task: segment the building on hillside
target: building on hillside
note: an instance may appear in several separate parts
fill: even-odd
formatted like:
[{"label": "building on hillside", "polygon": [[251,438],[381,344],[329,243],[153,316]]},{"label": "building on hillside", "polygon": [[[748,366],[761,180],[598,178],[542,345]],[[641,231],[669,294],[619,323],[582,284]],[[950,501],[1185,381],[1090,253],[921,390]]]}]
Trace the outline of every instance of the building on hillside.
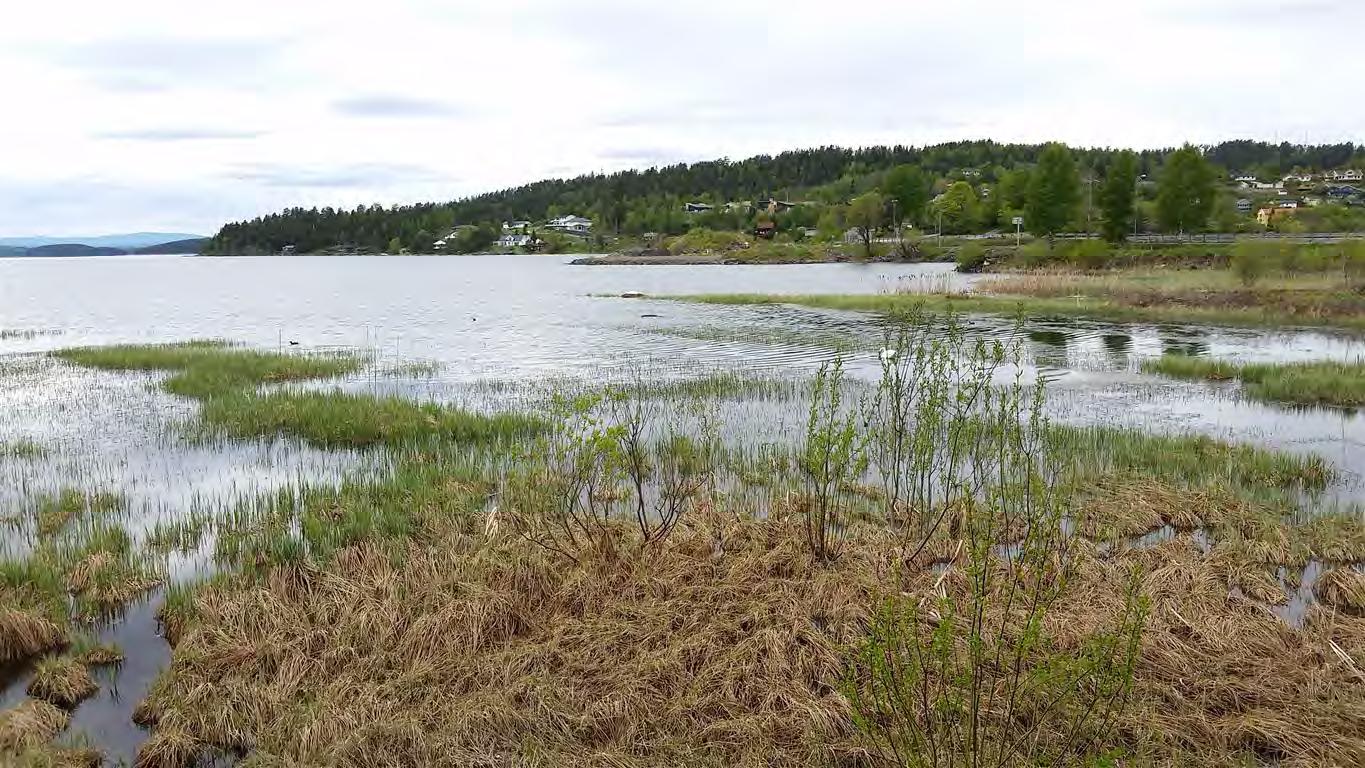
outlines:
[{"label": "building on hillside", "polygon": [[843,239],[843,243],[850,245],[859,245],[863,243],[862,231],[858,228],[851,228],[845,232]]},{"label": "building on hillside", "polygon": [[1356,187],[1348,185],[1331,187],[1327,189],[1325,194],[1330,197],[1337,198],[1347,198],[1357,196],[1361,194],[1361,190]]},{"label": "building on hillside", "polygon": [[776,223],[769,221],[763,221],[756,224],[754,232],[755,237],[763,239],[773,239],[776,234]]},{"label": "building on hillside", "polygon": [[754,204],[754,208],[760,211],[765,211],[772,215],[776,215],[791,210],[800,204],[774,199],[756,200]]},{"label": "building on hillside", "polygon": [[1250,186],[1256,184],[1258,181],[1256,176],[1243,174],[1234,177],[1234,181]]},{"label": "building on hillside", "polygon": [[587,236],[592,230],[592,220],[574,215],[568,215],[552,220],[546,225],[548,229],[574,235]]},{"label": "building on hillside", "polygon": [[1236,208],[1240,213],[1247,214],[1251,213],[1253,208],[1253,204],[1251,200],[1243,198],[1238,200],[1236,203]]},{"label": "building on hillside", "polygon": [[496,243],[496,246],[502,248],[528,248],[532,247],[534,241],[531,235],[527,234],[513,233],[504,234]]},{"label": "building on hillside", "polygon": [[696,214],[707,213],[715,210],[715,206],[709,204],[698,202],[690,202],[685,204],[684,209],[685,213],[690,214]]},{"label": "building on hillside", "polygon": [[1258,211],[1257,216],[1257,221],[1263,226],[1268,227],[1281,220],[1292,217],[1298,213],[1297,207],[1293,208],[1263,208]]},{"label": "building on hillside", "polygon": [[1257,181],[1251,185],[1253,189],[1266,191],[1283,189],[1285,185],[1284,181],[1266,182],[1261,182]]},{"label": "building on hillside", "polygon": [[434,242],[433,245],[437,250],[442,250],[457,240],[464,231],[476,229],[474,225],[459,225],[453,228],[451,232],[442,238]]},{"label": "building on hillside", "polygon": [[1296,209],[1300,207],[1299,201],[1294,199],[1285,200],[1279,201],[1277,208],[1282,209]]},{"label": "building on hillside", "polygon": [[1331,182],[1358,182],[1365,181],[1365,171],[1351,169],[1353,170],[1347,170],[1331,171],[1324,174],[1324,180]]},{"label": "building on hillside", "polygon": [[510,222],[503,222],[501,230],[505,233],[523,233],[529,231],[532,226],[532,222],[528,221],[512,221]]}]

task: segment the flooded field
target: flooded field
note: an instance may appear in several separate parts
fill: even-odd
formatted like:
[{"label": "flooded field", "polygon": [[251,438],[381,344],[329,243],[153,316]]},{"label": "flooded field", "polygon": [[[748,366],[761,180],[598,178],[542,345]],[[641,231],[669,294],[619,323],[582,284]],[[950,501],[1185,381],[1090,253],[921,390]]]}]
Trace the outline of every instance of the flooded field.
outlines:
[{"label": "flooded field", "polygon": [[[346,392],[491,413],[549,413],[555,395],[589,393],[611,383],[637,385],[693,432],[712,417],[728,457],[727,490],[737,505],[772,506],[782,491],[770,480],[795,464],[794,448],[807,427],[811,382],[824,364],[840,358],[848,377],[838,385],[850,401],[872,396],[898,326],[867,315],[779,306],[723,307],[673,301],[611,298],[622,293],[871,293],[918,281],[965,290],[972,282],[940,265],[822,265],[767,267],[567,267],[559,257],[208,259],[124,257],[76,260],[0,260],[0,558],[14,563],[41,553],[90,558],[90,541],[125,535],[118,551],[136,563],[135,598],[110,611],[72,604],[85,623],[81,642],[121,648],[123,663],[96,672],[97,692],[76,704],[62,742],[96,747],[110,763],[133,760],[148,733],[134,723],[135,711],[172,655],[156,616],[186,588],[255,556],[247,532],[267,525],[298,534],[298,514],[313,496],[357,478],[383,477],[405,460],[376,437],[373,446],[331,444],[316,435],[234,440],[202,427],[200,400],[165,391],[166,372],[103,370],[54,358],[51,353],[69,348],[218,339],[288,356],[342,356],[355,362],[341,377],[266,386],[263,392]],[[1253,363],[1365,358],[1365,342],[1322,331],[1275,331],[970,316],[961,319],[965,338],[1000,342],[1020,351],[1018,361],[995,372],[999,382],[1046,383],[1045,413],[1062,426],[1178,436],[1196,435],[1287,452],[1305,461],[1320,460],[1332,479],[1293,500],[1304,518],[1351,510],[1365,499],[1365,416],[1345,409],[1279,407],[1242,398],[1238,385],[1186,382],[1143,374],[1142,363],[1170,352]],[[1275,610],[1289,624],[1301,624],[1326,565],[1313,558],[1281,568],[1276,581],[1290,598]],[[0,711],[25,700],[36,675],[32,662],[0,664]],[[1160,547],[1179,533],[1165,525],[1131,537],[1131,547]],[[709,418],[686,410],[693,400],[711,404]],[[435,429],[444,416],[434,411],[424,415]]]}]

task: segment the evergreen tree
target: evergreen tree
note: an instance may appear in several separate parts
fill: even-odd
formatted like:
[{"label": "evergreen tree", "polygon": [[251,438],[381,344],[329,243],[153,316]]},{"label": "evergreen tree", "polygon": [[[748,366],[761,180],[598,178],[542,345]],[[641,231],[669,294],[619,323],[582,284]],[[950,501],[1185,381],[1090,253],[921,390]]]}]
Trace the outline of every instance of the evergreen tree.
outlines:
[{"label": "evergreen tree", "polygon": [[1170,155],[1165,162],[1159,182],[1157,198],[1157,216],[1160,226],[1167,232],[1182,232],[1196,231],[1206,227],[1216,201],[1214,169],[1197,147],[1188,144]]},{"label": "evergreen tree", "polygon": [[1121,243],[1126,239],[1130,226],[1134,222],[1138,175],[1138,159],[1135,153],[1128,151],[1121,154],[1110,167],[1100,194],[1100,206],[1104,219],[1101,229],[1104,239],[1111,243]]},{"label": "evergreen tree", "polygon": [[1030,184],[1025,216],[1025,225],[1032,233],[1050,238],[1069,224],[1072,220],[1080,200],[1079,181],[1075,159],[1072,153],[1063,143],[1048,144],[1042,153],[1037,166],[1031,174]]}]

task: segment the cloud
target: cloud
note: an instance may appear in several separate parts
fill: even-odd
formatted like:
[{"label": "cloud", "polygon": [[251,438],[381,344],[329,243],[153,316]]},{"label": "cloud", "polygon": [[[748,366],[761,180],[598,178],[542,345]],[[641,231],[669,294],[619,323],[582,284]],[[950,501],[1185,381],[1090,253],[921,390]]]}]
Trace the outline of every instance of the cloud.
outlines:
[{"label": "cloud", "polygon": [[293,188],[347,189],[449,181],[441,175],[423,166],[412,164],[363,163],[323,167],[304,167],[284,165],[241,166],[225,175],[232,180],[249,182],[269,187]]},{"label": "cloud", "polygon": [[158,142],[225,141],[254,139],[264,135],[262,131],[202,128],[147,128],[105,132],[97,134],[98,138],[117,141]]},{"label": "cloud", "polygon": [[79,71],[105,88],[116,91],[151,92],[183,87],[228,86],[248,86],[267,79],[267,72],[277,60],[285,45],[284,41],[257,39],[202,39],[147,37],[126,37],[102,39],[58,50],[54,60],[61,66]]},{"label": "cloud", "polygon": [[459,116],[464,113],[462,109],[443,102],[393,94],[378,94],[346,98],[334,101],[330,107],[338,114],[351,117],[374,118],[439,118]]}]

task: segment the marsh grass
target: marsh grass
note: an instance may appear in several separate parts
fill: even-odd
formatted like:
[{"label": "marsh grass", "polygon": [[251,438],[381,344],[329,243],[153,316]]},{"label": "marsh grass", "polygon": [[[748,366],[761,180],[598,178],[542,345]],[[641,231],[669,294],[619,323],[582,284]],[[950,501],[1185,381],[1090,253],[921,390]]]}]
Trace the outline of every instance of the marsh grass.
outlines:
[{"label": "marsh grass", "polygon": [[812,329],[798,331],[773,327],[724,325],[726,326],[674,326],[645,329],[646,333],[711,342],[800,346],[807,349],[814,346],[845,354],[867,351],[875,348],[875,341],[858,337],[854,334]]},{"label": "marsh grass", "polygon": [[60,335],[62,331],[58,329],[0,329],[0,340],[9,340],[13,339],[28,340],[44,336]]},{"label": "marsh grass", "polygon": [[1241,381],[1247,396],[1263,401],[1299,405],[1316,405],[1346,407],[1365,407],[1365,362],[1323,361],[1300,363],[1246,364],[1182,355],[1167,355],[1143,364],[1143,371],[1184,379],[1214,381]]},{"label": "marsh grass", "polygon": [[534,435],[542,426],[536,418],[518,414],[483,415],[435,404],[424,404],[398,397],[380,397],[336,391],[326,392],[274,392],[266,394],[241,394],[211,399],[204,404],[202,420],[209,429],[230,438],[243,440],[291,436],[321,449],[353,449],[383,446],[394,448],[440,444],[469,446],[507,444]]},{"label": "marsh grass", "polygon": [[79,488],[67,487],[54,494],[41,496],[32,502],[33,506],[32,512],[35,530],[40,539],[50,539],[60,533],[69,525],[78,519],[99,520],[118,514],[126,510],[126,497],[120,493],[104,491],[89,492]]},{"label": "marsh grass", "polygon": [[346,375],[359,370],[364,361],[353,355],[332,354],[316,356],[294,355],[244,349],[219,340],[203,340],[173,344],[73,348],[53,353],[56,357],[80,366],[117,371],[169,371],[173,374],[161,385],[169,393],[202,400],[240,393],[268,384],[330,378]]},{"label": "marsh grass", "polygon": [[95,693],[98,687],[85,665],[78,660],[68,656],[54,657],[50,656],[39,661],[34,670],[33,677],[28,688],[29,695],[64,709],[72,709],[78,704]]},{"label": "marsh grass", "polygon": [[414,360],[410,361],[398,362],[381,368],[377,373],[381,376],[395,378],[433,378],[439,375],[445,368],[445,364],[438,361],[428,360]]},{"label": "marsh grass", "polygon": [[30,750],[35,750],[45,746],[69,726],[70,717],[65,711],[45,701],[30,700],[0,711],[0,758],[8,754],[18,756]]},{"label": "marsh grass", "polygon": [[46,447],[29,439],[21,439],[13,441],[0,443],[0,460],[38,461],[50,457],[51,451]]},{"label": "marsh grass", "polygon": [[890,315],[901,314],[920,308],[936,312],[981,313],[1043,317],[1074,317],[1116,321],[1168,321],[1233,326],[1333,326],[1358,330],[1365,329],[1365,298],[1354,293],[1280,292],[1167,294],[1160,291],[1112,293],[1084,278],[1069,277],[1049,281],[1045,292],[1041,280],[1027,278],[1011,291],[1022,295],[1005,295],[1002,281],[989,286],[995,294],[946,295],[898,294],[842,295],[834,294],[798,295],[742,294],[720,294],[658,297],[697,303],[732,305],[792,305],[824,309],[871,312]]},{"label": "marsh grass", "polygon": [[1055,449],[1071,463],[1073,476],[1083,483],[1112,473],[1136,473],[1170,482],[1178,482],[1197,487],[1224,486],[1255,496],[1302,492],[1319,493],[1336,479],[1337,473],[1327,461],[1314,454],[1291,454],[1243,444],[1234,444],[1199,435],[1167,435],[1147,433],[1136,429],[1100,426],[1077,427],[1058,425],[1053,428]]}]

